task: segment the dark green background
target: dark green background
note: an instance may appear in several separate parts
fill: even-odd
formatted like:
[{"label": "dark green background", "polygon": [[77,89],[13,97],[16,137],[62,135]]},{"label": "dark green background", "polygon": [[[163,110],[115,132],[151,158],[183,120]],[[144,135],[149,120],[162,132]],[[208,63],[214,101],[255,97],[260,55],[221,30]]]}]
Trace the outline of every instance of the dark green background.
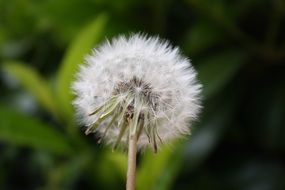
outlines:
[{"label": "dark green background", "polygon": [[1,65],[0,92],[0,190],[29,189],[51,190],[62,189],[125,189],[126,155],[118,151],[112,152],[110,148],[97,144],[92,134],[86,137],[74,121],[74,112],[70,104],[73,97],[70,93],[69,87],[79,63],[83,61],[83,56],[104,39],[120,34],[129,34],[133,32],[141,32],[169,39],[173,45],[181,47],[181,51],[192,60],[193,66],[197,69],[199,79],[203,85],[203,113],[192,129],[192,134],[189,138],[174,142],[170,146],[162,147],[157,155],[148,150],[138,155],[137,190],[189,189],[195,190],[285,190],[285,26],[285,0],[279,0],[141,0],[136,1],[126,0],[0,0],[0,61]]}]

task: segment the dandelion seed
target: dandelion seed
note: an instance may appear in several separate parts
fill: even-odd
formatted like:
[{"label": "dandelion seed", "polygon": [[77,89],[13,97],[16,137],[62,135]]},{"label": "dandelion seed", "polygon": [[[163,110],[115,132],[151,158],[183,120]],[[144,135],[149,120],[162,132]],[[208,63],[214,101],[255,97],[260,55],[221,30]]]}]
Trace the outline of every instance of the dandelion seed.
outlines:
[{"label": "dandelion seed", "polygon": [[[122,141],[122,144],[126,144],[127,136],[131,133],[140,135],[137,143],[139,148],[150,145],[154,148],[160,143],[189,133],[191,121],[195,120],[200,109],[199,100],[201,85],[196,82],[196,73],[186,58],[180,55],[178,49],[170,46],[168,42],[162,41],[157,38],[148,38],[144,36],[134,35],[128,38],[122,36],[104,44],[86,58],[86,64],[82,66],[78,75],[77,79],[73,84],[73,89],[77,97],[73,104],[77,110],[79,120],[86,126],[86,134],[97,131],[104,136],[105,141],[112,144],[119,143],[118,140]],[[123,132],[121,127],[126,127],[123,125],[128,125],[125,130],[124,134],[118,135]],[[129,120],[133,120],[132,126],[128,126]],[[142,130],[138,125],[140,122]],[[105,125],[109,129],[104,129]]]},{"label": "dandelion seed", "polygon": [[[82,65],[75,81],[72,87],[76,95],[76,99],[73,103],[76,109],[79,120],[82,124],[86,126],[86,134],[98,132],[104,141],[111,144],[115,147],[129,145],[129,150],[144,147],[151,146],[156,153],[160,144],[189,133],[190,131],[191,122],[195,120],[200,110],[200,96],[201,86],[196,79],[196,72],[191,65],[189,60],[181,55],[178,49],[171,46],[167,41],[163,41],[156,37],[149,37],[138,35],[133,35],[128,38],[123,36],[114,39],[110,42],[108,41],[94,50],[92,54],[86,57],[86,63]],[[134,156],[129,154],[129,159],[135,159]],[[133,138],[134,144],[130,143]]]}]

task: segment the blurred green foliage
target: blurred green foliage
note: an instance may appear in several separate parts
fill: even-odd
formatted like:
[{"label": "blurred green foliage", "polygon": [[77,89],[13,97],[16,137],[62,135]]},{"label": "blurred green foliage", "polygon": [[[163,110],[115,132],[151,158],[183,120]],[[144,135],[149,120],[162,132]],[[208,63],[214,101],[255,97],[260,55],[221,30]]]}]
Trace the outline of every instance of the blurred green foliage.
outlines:
[{"label": "blurred green foliage", "polygon": [[234,0],[230,1],[222,0],[154,0],[121,1],[87,0],[8,0],[0,0],[0,61],[1,72],[0,85],[1,89],[0,110],[0,189],[125,189],[126,155],[118,151],[112,152],[110,148],[98,145],[92,135],[86,137],[75,124],[74,111],[71,105],[72,96],[69,87],[79,64],[83,62],[83,57],[103,39],[122,33],[136,32],[140,31],[170,39],[173,44],[180,46],[183,53],[191,58],[193,65],[198,71],[199,80],[203,83],[204,107],[200,120],[193,126],[192,135],[188,138],[162,147],[157,155],[148,150],[139,155],[137,177],[137,190],[189,189],[214,190],[281,190],[285,189],[285,64],[285,2],[281,0]]}]

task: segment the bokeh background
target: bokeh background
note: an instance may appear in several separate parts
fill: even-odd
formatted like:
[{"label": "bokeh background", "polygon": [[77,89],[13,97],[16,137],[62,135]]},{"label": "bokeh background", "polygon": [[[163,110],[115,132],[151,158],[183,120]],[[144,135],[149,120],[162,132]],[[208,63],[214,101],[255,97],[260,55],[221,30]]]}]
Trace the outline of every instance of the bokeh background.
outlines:
[{"label": "bokeh background", "polygon": [[74,120],[74,112],[71,105],[72,96],[69,87],[75,72],[85,55],[102,40],[121,34],[128,34],[139,31],[169,39],[173,45],[180,46],[183,53],[191,58],[193,65],[198,71],[198,78],[204,86],[203,95],[203,104],[204,108],[199,121],[192,127],[192,135],[187,139],[175,142],[170,146],[162,147],[157,155],[148,150],[138,156],[137,190],[168,190],[172,189],[191,190],[285,190],[285,184],[285,0],[139,0],[135,1],[127,0],[0,0],[0,96],[0,189],[7,190],[35,189],[39,190],[74,189],[125,189],[126,155],[119,151],[112,152],[110,148],[97,144],[92,134],[86,137]]}]

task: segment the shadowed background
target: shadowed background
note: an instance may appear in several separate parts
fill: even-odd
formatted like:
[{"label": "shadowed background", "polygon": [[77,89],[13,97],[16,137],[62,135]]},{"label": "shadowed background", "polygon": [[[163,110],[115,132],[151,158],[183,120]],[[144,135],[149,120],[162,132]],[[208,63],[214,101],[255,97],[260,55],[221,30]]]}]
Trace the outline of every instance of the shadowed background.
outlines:
[{"label": "shadowed background", "polygon": [[71,105],[72,95],[69,88],[79,64],[83,62],[83,56],[104,39],[124,33],[139,32],[157,35],[170,40],[173,45],[180,46],[183,54],[191,58],[193,65],[198,72],[198,77],[203,85],[204,108],[199,121],[192,127],[192,134],[189,138],[174,142],[170,146],[162,147],[157,155],[148,150],[138,156],[137,190],[146,190],[188,189],[197,190],[285,190],[285,26],[285,1],[281,0],[165,0],[111,1],[97,0],[0,0],[0,156],[0,190],[29,189],[45,190],[56,189],[125,189],[126,155],[119,151],[112,152],[110,148],[97,144],[93,135],[85,136],[75,122],[73,109]]}]

